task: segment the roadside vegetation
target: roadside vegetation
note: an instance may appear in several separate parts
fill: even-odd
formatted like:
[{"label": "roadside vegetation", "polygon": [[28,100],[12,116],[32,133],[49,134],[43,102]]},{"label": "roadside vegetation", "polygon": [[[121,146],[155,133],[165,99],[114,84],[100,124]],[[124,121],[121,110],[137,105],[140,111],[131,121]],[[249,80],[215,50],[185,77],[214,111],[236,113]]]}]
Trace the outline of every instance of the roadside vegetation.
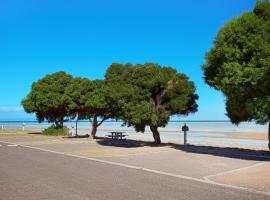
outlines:
[{"label": "roadside vegetation", "polygon": [[214,41],[214,46],[206,55],[206,62],[202,67],[204,74],[205,81],[214,88],[223,92],[226,98],[226,107],[227,115],[230,119],[232,123],[238,124],[244,121],[255,121],[260,124],[264,124],[269,123],[268,134],[269,143],[268,146],[270,148],[270,76],[270,3],[266,0],[261,0],[257,2],[253,12],[248,12],[228,22],[219,32]]},{"label": "roadside vegetation", "polygon": [[35,113],[36,117],[39,122],[47,121],[55,125],[44,131],[43,134],[54,135],[66,135],[66,129],[63,122],[76,118],[89,120],[92,127],[91,137],[95,138],[98,127],[107,119],[123,120],[125,125],[134,127],[137,132],[144,132],[146,126],[149,126],[152,132],[155,143],[161,143],[160,136],[158,130],[159,127],[165,127],[171,115],[185,115],[196,112],[198,107],[196,103],[198,96],[195,92],[195,84],[184,74],[178,72],[171,67],[163,67],[157,64],[152,63],[140,64],[136,65],[114,63],[107,69],[104,80],[91,80],[84,78],[74,77],[64,72],[57,72],[53,74],[47,75],[33,84],[30,92],[22,102],[23,107],[27,113]]},{"label": "roadside vegetation", "polygon": [[53,136],[68,136],[70,135],[69,130],[67,127],[63,126],[64,127],[58,127],[52,126],[47,128],[41,132],[42,135]]}]

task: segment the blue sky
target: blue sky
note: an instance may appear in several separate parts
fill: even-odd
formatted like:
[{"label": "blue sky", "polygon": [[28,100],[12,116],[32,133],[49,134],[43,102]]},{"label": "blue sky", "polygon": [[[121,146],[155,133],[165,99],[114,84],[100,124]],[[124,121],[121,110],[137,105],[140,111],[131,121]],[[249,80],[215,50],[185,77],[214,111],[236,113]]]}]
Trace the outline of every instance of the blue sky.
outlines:
[{"label": "blue sky", "polygon": [[34,119],[34,116],[25,114],[20,106],[20,102],[28,93],[32,83],[47,74],[62,70],[75,76],[86,77],[92,79],[102,79],[107,67],[113,62],[127,63],[138,63],[153,62],[176,68],[180,72],[185,73],[195,82],[199,96],[199,112],[181,119],[198,120],[221,120],[228,119],[225,115],[224,98],[221,93],[212,89],[204,83],[203,76],[200,65],[204,63],[205,52],[211,48],[215,36],[220,28],[229,20],[247,11],[251,11],[255,4],[255,0],[195,0],[191,1],[175,0],[129,0],[76,0],[72,1],[66,0],[12,0],[6,1],[0,0],[0,58],[1,77],[0,82],[0,120]]}]

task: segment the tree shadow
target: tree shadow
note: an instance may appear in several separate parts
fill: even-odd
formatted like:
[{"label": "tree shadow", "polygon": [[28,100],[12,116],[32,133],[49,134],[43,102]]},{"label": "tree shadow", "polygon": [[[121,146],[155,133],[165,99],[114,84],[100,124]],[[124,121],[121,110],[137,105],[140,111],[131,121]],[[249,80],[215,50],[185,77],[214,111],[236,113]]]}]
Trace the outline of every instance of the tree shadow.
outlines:
[{"label": "tree shadow", "polygon": [[27,134],[34,135],[41,135],[41,132],[27,132]]},{"label": "tree shadow", "polygon": [[166,146],[166,144],[160,144],[158,145],[152,142],[147,141],[135,140],[129,139],[117,140],[113,140],[109,138],[99,138],[95,141],[99,144],[105,146],[123,147],[126,148],[137,148],[146,146],[153,147],[162,146]]},{"label": "tree shadow", "polygon": [[89,138],[89,136],[87,133],[86,135],[82,135],[72,136],[65,136],[62,138],[73,139],[85,138]]},{"label": "tree shadow", "polygon": [[136,148],[148,146],[149,147],[168,147],[189,153],[201,154],[210,155],[229,158],[258,161],[270,161],[270,151],[264,150],[257,150],[241,148],[233,147],[223,147],[207,145],[198,145],[190,144],[186,145],[186,146],[181,144],[169,143],[155,144],[154,142],[137,140],[128,139],[124,140],[113,140],[109,138],[100,138],[96,140],[97,143],[104,146],[108,146],[128,148]]},{"label": "tree shadow", "polygon": [[189,144],[185,146],[185,145],[171,143],[166,144],[170,146],[173,148],[190,153],[203,154],[211,155],[216,156],[231,158],[246,160],[261,161],[270,161],[270,152],[265,150],[257,150],[241,148],[233,147],[224,147],[205,145],[197,145]]}]

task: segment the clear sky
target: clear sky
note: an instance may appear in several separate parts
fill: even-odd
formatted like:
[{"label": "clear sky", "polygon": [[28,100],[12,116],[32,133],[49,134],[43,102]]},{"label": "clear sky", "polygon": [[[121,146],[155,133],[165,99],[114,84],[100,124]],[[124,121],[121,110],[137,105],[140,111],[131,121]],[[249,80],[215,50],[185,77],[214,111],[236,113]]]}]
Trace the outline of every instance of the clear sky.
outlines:
[{"label": "clear sky", "polygon": [[34,119],[34,115],[26,115],[20,105],[21,100],[26,96],[30,89],[32,83],[47,74],[62,70],[75,76],[86,77],[92,79],[102,79],[107,67],[113,62],[125,63],[129,62],[134,64],[138,63],[153,62],[176,68],[180,72],[185,73],[195,82],[199,96],[199,112],[184,119],[197,120],[226,120],[223,95],[219,92],[212,89],[204,83],[202,71],[200,65],[204,63],[205,52],[212,46],[214,38],[220,28],[229,20],[247,11],[251,11],[255,4],[255,0],[197,0],[190,1],[176,0],[49,0],[0,0],[0,67],[1,71],[0,86],[0,120]]}]

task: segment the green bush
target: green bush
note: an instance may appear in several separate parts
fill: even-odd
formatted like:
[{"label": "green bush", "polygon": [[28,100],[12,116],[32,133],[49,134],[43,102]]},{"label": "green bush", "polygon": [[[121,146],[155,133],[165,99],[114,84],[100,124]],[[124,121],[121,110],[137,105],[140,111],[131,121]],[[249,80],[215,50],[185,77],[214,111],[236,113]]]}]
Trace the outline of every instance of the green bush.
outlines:
[{"label": "green bush", "polygon": [[60,128],[52,126],[42,131],[42,135],[57,136],[68,136],[70,135],[69,130],[67,127]]}]

